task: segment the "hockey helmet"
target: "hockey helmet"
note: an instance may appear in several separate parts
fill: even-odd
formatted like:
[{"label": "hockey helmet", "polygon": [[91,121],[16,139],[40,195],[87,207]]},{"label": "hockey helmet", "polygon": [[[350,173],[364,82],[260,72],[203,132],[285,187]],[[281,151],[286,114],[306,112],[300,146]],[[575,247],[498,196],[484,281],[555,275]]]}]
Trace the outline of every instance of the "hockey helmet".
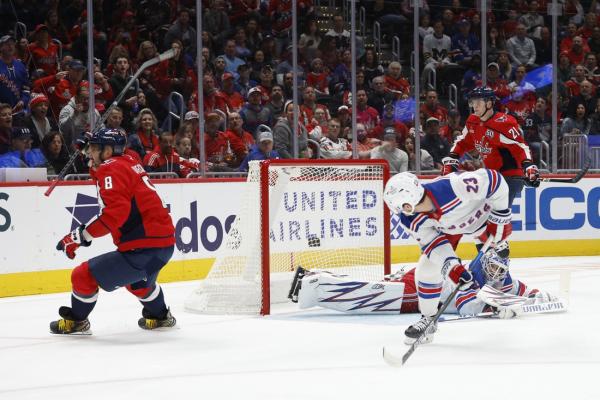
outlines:
[{"label": "hockey helmet", "polygon": [[482,257],[481,262],[483,271],[488,282],[499,282],[503,281],[506,277],[508,272],[509,266],[509,259],[499,256],[495,249],[489,249]]},{"label": "hockey helmet", "polygon": [[102,128],[92,134],[89,140],[89,144],[98,144],[103,147],[107,145],[113,147],[113,155],[119,155],[123,154],[127,140],[125,133],[118,129],[106,128]]},{"label": "hockey helmet", "polygon": [[492,88],[485,86],[487,87],[477,87],[470,91],[468,95],[468,100],[477,99],[481,99],[494,101],[496,98],[496,96]]},{"label": "hockey helmet", "polygon": [[[403,172],[397,174],[388,180],[384,192],[384,201],[392,212],[396,214],[402,212],[408,215],[414,214],[414,210],[417,205],[422,200],[425,193],[424,187],[420,183],[417,177],[413,174],[409,172]],[[407,204],[411,206],[411,212],[403,212],[403,204]]]}]

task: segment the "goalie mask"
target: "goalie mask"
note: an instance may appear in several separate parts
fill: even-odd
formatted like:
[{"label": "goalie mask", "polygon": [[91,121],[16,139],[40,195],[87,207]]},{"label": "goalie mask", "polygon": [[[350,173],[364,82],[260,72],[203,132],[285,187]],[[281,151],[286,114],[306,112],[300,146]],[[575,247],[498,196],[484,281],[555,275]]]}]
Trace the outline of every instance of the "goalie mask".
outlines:
[{"label": "goalie mask", "polygon": [[[415,207],[420,203],[424,196],[425,190],[415,175],[409,172],[401,172],[390,178],[385,187],[384,194],[384,201],[393,213],[398,214],[401,212],[407,215],[411,215],[414,214]],[[403,209],[403,204],[408,204],[412,209],[406,213]]]},{"label": "goalie mask", "polygon": [[506,277],[508,272],[509,266],[509,259],[507,258],[500,257],[494,249],[489,249],[483,256],[481,261],[483,270],[488,283],[502,282]]}]

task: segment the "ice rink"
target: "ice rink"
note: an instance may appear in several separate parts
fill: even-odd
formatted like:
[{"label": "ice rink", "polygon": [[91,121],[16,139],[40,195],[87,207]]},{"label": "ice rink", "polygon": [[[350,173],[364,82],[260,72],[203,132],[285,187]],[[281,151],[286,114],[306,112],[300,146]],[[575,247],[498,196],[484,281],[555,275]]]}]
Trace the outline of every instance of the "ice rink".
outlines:
[{"label": "ice rink", "polygon": [[418,319],[419,315],[391,316],[349,316],[321,310],[298,311],[293,304],[277,307],[270,317],[206,316],[183,312],[183,301],[197,284],[192,282],[163,285],[167,301],[178,321],[177,329],[165,332],[147,332],[136,327],[141,308],[132,295],[123,290],[109,294],[101,293],[99,302],[90,318],[94,335],[73,337],[53,336],[48,333],[48,322],[58,317],[58,306],[70,304],[68,293],[0,299],[0,400],[30,399],[233,399],[470,399],[600,399],[600,257],[573,257],[569,258],[534,258],[513,260],[511,274],[529,285],[559,293],[561,271],[571,271],[568,313],[536,315],[510,320],[475,319],[440,323],[433,343],[419,347],[403,368],[390,368],[382,359],[383,345],[401,355],[408,349],[402,344],[404,327]]}]

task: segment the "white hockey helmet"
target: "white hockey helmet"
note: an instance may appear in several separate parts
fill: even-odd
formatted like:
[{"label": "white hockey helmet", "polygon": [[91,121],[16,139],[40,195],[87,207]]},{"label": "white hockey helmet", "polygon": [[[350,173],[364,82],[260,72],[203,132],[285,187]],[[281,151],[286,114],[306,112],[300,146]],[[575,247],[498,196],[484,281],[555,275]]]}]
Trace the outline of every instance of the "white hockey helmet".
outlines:
[{"label": "white hockey helmet", "polygon": [[[414,210],[423,198],[425,192],[423,187],[416,176],[409,172],[401,172],[389,179],[384,190],[384,201],[392,212],[396,214],[402,212],[408,215],[414,214]],[[408,212],[403,212],[403,204],[408,204],[412,209]]]},{"label": "white hockey helmet", "polygon": [[495,249],[489,249],[482,257],[481,262],[483,271],[485,275],[487,283],[503,282],[506,277],[509,269],[509,259],[499,256]]}]

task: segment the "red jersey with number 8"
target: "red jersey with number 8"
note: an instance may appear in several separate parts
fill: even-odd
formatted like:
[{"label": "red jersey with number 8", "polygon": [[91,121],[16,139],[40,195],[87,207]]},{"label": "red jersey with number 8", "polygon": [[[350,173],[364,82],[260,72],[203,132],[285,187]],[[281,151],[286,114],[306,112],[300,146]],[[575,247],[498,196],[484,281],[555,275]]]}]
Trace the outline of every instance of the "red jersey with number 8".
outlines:
[{"label": "red jersey with number 8", "polygon": [[165,206],[142,166],[133,157],[126,155],[112,157],[101,164],[92,174],[97,186],[101,211],[99,216],[89,224],[86,229],[93,237],[99,237],[110,233],[119,251],[127,251],[135,249],[172,246],[175,242],[173,222],[166,206]]},{"label": "red jersey with number 8", "polygon": [[496,170],[506,176],[519,176],[523,175],[522,166],[524,161],[532,161],[530,150],[524,141],[522,130],[514,117],[497,111],[491,118],[484,122],[477,116],[472,114],[468,117],[462,134],[456,140],[451,151],[460,157],[467,151],[478,150],[486,168]]}]

